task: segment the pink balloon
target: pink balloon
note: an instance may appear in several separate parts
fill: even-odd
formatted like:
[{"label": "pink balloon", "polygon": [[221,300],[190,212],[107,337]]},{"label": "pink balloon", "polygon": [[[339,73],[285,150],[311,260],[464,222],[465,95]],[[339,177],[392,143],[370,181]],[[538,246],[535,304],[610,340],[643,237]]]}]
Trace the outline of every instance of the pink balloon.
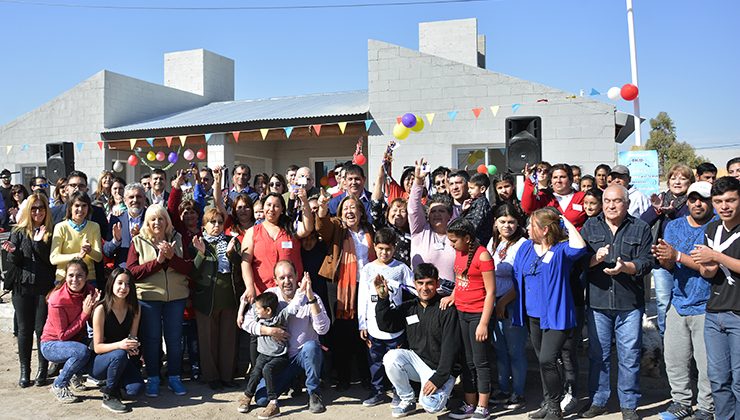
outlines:
[{"label": "pink balloon", "polygon": [[205,149],[202,148],[198,150],[196,154],[197,159],[202,160],[204,160],[206,157],[206,153]]},{"label": "pink balloon", "polygon": [[183,156],[186,160],[191,161],[194,157],[194,152],[191,150],[193,149],[186,149],[183,154]]},{"label": "pink balloon", "polygon": [[160,161],[164,161],[165,157],[165,156],[164,152],[160,151],[156,153],[156,160],[162,162]]}]

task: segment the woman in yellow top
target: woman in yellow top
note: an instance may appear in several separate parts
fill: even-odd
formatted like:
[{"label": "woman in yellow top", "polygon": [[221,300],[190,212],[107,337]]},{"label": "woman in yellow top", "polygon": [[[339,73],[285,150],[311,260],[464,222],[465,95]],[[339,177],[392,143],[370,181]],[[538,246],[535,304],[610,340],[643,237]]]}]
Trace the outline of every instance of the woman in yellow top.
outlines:
[{"label": "woman in yellow top", "polygon": [[85,193],[77,192],[69,197],[65,220],[55,225],[51,245],[50,262],[57,266],[56,275],[57,282],[64,280],[65,267],[68,262],[76,258],[84,260],[89,270],[88,281],[94,285],[98,275],[103,279],[103,273],[95,273],[95,263],[102,260],[101,241],[101,234],[99,224],[87,219],[91,212],[91,200]]}]

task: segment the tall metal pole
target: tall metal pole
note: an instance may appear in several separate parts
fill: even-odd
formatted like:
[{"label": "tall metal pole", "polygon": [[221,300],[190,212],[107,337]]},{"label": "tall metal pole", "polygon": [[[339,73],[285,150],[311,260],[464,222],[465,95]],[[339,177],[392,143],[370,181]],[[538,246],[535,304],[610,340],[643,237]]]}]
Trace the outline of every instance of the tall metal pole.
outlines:
[{"label": "tall metal pole", "polygon": [[[627,10],[627,15],[629,39],[630,54],[631,70],[632,84],[639,88],[636,52],[636,47],[634,23],[634,15],[632,3],[632,0],[626,0]],[[637,147],[641,146],[641,126],[640,115],[639,96],[633,100],[634,108],[635,144]]]}]

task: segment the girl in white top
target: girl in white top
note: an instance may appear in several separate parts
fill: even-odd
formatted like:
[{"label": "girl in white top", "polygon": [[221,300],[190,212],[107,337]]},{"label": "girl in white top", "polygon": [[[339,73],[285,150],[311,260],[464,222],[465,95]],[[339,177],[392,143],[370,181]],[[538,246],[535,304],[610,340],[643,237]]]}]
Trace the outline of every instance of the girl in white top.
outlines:
[{"label": "girl in white top", "polygon": [[487,247],[494,260],[496,284],[496,298],[495,313],[497,321],[494,325],[493,344],[496,352],[499,392],[491,397],[492,402],[503,404],[505,409],[519,409],[525,405],[524,395],[527,366],[525,351],[527,336],[527,328],[512,326],[511,305],[516,304],[516,297],[517,289],[514,284],[513,262],[519,248],[526,240],[523,229],[518,218],[520,214],[517,208],[511,203],[504,203],[497,207],[494,213],[494,229],[493,236]]}]

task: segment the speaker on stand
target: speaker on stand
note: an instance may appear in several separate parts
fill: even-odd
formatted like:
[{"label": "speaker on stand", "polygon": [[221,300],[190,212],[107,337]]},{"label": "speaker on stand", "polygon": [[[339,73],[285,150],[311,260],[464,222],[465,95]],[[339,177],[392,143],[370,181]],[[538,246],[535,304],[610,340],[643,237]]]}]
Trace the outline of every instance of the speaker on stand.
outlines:
[{"label": "speaker on stand", "polygon": [[516,117],[509,117],[505,119],[506,159],[507,171],[514,173],[521,173],[527,163],[533,164],[542,160],[542,140],[541,117],[533,116],[518,116]]},{"label": "speaker on stand", "polygon": [[46,143],[46,154],[47,164],[46,175],[48,180],[52,185],[57,182],[60,178],[65,177],[71,172],[74,171],[75,166],[74,157],[74,147],[72,142]]}]

